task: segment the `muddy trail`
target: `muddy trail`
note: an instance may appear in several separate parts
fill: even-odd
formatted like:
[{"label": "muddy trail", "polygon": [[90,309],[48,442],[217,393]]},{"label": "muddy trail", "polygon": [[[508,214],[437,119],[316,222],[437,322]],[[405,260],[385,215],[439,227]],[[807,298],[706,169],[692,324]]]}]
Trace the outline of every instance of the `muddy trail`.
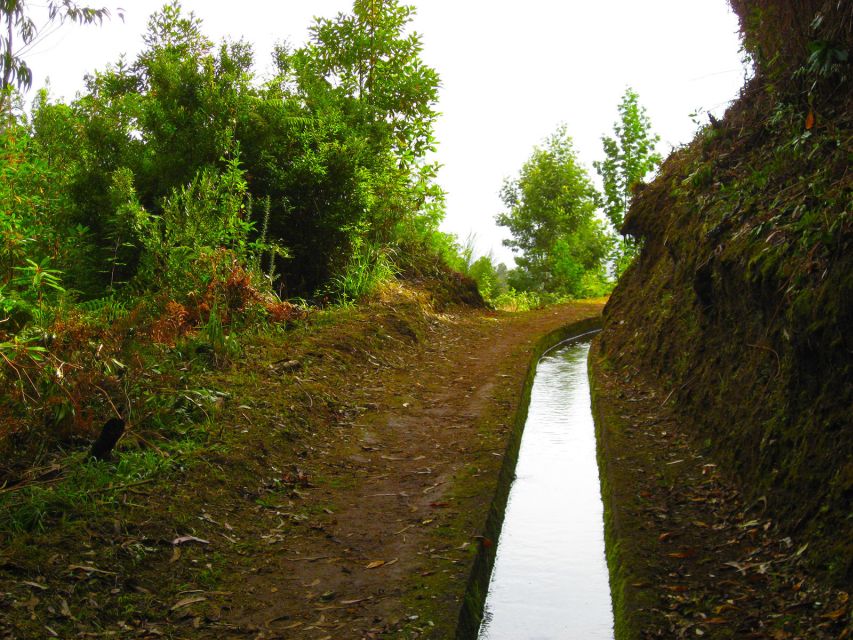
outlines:
[{"label": "muddy trail", "polygon": [[[264,533],[275,550],[230,580],[228,590],[240,590],[244,597],[230,601],[222,622],[233,631],[258,632],[258,638],[372,638],[391,632],[406,637],[453,637],[473,558],[480,544],[492,544],[481,536],[533,344],[550,331],[600,311],[595,305],[580,305],[515,317],[463,314],[427,325],[426,338],[408,354],[380,351],[355,366],[353,385],[346,392],[357,394],[357,406],[367,409],[324,440],[317,457],[310,455],[294,469],[297,501],[315,515],[302,522],[291,513],[291,500],[274,508]],[[209,637],[222,637],[219,629]]]},{"label": "muddy trail", "polygon": [[[483,532],[535,344],[550,331],[600,315],[602,303],[578,303],[514,315],[465,307],[436,310],[426,294],[402,288],[373,303],[320,316],[303,327],[248,338],[241,358],[225,367],[199,373],[194,386],[211,391],[206,405],[192,395],[205,417],[204,440],[156,476],[91,492],[94,509],[66,505],[47,515],[41,531],[4,533],[0,550],[0,638],[99,637],[142,638],[453,638],[473,563],[482,545],[495,544]],[[65,471],[35,477],[53,492],[62,490],[53,478]],[[156,458],[159,443],[150,441],[145,449]],[[124,453],[120,446],[114,465],[121,465]]]}]

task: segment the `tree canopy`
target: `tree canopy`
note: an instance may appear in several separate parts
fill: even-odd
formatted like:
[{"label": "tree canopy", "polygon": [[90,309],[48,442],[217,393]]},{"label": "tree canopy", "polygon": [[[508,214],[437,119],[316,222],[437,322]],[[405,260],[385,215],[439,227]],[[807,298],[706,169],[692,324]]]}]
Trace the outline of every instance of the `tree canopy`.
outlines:
[{"label": "tree canopy", "polygon": [[[248,239],[257,237],[262,225],[268,239],[281,248],[274,260],[277,290],[290,295],[312,295],[333,285],[337,276],[353,266],[353,254],[377,256],[402,238],[433,233],[443,214],[443,194],[435,182],[436,166],[424,160],[435,144],[433,132],[439,75],[420,60],[420,37],[408,29],[414,10],[394,0],[356,1],[352,13],[316,19],[308,44],[294,51],[283,45],[275,51],[277,75],[261,85],[253,75],[254,54],[251,45],[241,40],[215,44],[204,35],[202,20],[173,1],[150,18],[143,51],[132,61],[122,59],[87,78],[85,93],[69,105],[52,102],[45,93],[36,100],[30,131],[32,154],[63,170],[56,184],[58,207],[53,218],[60,236],[69,226],[80,230],[84,260],[55,257],[74,289],[92,297],[138,278],[147,261],[139,217],[126,211],[141,210],[158,225],[185,225],[189,219],[209,217],[204,227],[214,235],[194,237],[175,228],[161,238],[179,238],[198,246],[219,242],[213,229],[241,228]],[[217,211],[215,197],[208,212],[167,212],[167,205],[182,202],[184,209],[196,206],[181,193],[204,186],[226,189],[240,199],[227,214]],[[269,202],[262,222],[250,203]]]},{"label": "tree canopy", "polygon": [[[645,109],[639,103],[639,96],[633,89],[627,88],[618,107],[619,120],[614,123],[614,137],[602,136],[602,142],[605,159],[593,163],[603,182],[604,211],[617,232],[621,233],[622,225],[632,197],[632,189],[660,165],[661,156],[654,150],[660,139],[658,135],[652,133],[651,124]],[[621,274],[636,254],[635,241],[623,235],[615,247],[614,258],[616,275]]]},{"label": "tree canopy", "polygon": [[[0,101],[4,111],[7,107],[9,93],[13,87],[27,89],[31,88],[33,79],[32,72],[24,56],[25,52],[39,39],[39,28],[31,16],[30,5],[26,0],[1,0],[0,5],[0,19],[3,23],[4,33],[0,34]],[[85,24],[99,23],[111,15],[107,8],[95,8],[80,6],[71,0],[49,0],[46,6],[48,24],[70,22]],[[21,45],[16,47],[16,41]]]},{"label": "tree canopy", "polygon": [[585,169],[580,165],[570,136],[562,125],[542,146],[536,147],[515,178],[506,180],[501,191],[501,197],[507,210],[496,217],[498,224],[508,228],[513,237],[503,242],[519,254],[516,260],[518,268],[511,281],[524,290],[539,288],[545,291],[570,295],[581,295],[591,279],[602,278],[603,267],[609,248],[609,241],[602,224],[595,216],[597,205],[597,194]]}]

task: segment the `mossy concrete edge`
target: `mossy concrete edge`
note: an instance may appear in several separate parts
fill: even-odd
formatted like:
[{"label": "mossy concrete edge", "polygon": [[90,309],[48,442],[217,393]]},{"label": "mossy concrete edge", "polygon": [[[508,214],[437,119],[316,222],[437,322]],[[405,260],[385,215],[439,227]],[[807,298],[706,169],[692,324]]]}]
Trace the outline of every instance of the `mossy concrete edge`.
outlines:
[{"label": "mossy concrete edge", "polygon": [[611,465],[617,459],[614,449],[619,447],[617,434],[623,429],[624,420],[606,404],[600,375],[602,363],[598,341],[593,341],[589,355],[588,366],[592,412],[595,428],[597,458],[604,514],[605,553],[608,567],[614,622],[614,640],[640,640],[643,623],[638,614],[644,606],[642,591],[630,585],[641,578],[632,571],[631,543],[625,538],[632,534],[621,521],[620,502],[617,498],[620,488],[620,481],[611,474]]},{"label": "mossy concrete edge", "polygon": [[456,640],[472,640],[477,638],[483,615],[484,606],[496,554],[497,545],[502,527],[509,494],[514,475],[524,428],[528,413],[531,391],[538,363],[543,354],[557,345],[601,328],[602,318],[597,316],[570,324],[547,334],[538,340],[534,346],[522,386],[518,407],[514,416],[494,495],[487,516],[483,534],[493,544],[481,544],[474,561],[460,612],[456,635]]}]

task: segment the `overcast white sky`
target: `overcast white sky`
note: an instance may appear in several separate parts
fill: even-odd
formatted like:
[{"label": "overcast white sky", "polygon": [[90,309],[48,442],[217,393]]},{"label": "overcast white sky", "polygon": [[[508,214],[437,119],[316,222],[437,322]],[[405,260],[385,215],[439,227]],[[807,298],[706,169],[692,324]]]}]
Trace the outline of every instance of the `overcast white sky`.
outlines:
[{"label": "overcast white sky", "polygon": [[[439,71],[442,81],[437,137],[439,141],[440,183],[448,193],[447,216],[442,228],[464,238],[475,232],[478,254],[493,250],[496,258],[511,264],[511,252],[500,245],[505,233],[493,223],[501,208],[498,192],[504,178],[515,175],[534,147],[565,121],[581,158],[594,176],[591,162],[601,156],[600,135],[611,133],[621,95],[628,85],[636,90],[662,140],[661,152],[689,141],[695,128],[688,114],[699,108],[720,114],[744,82],[736,20],[725,0],[472,0],[408,0],[418,11],[413,27],[424,37],[423,60]],[[140,49],[148,15],[164,4],[161,0],[89,0],[91,6],[124,7],[125,21],[114,19],[101,28],[66,26],[29,53],[35,87],[43,86],[49,75],[53,95],[71,99],[82,86],[83,75],[115,61],[123,51],[132,59]],[[255,45],[256,60],[263,73],[275,42],[285,39],[296,45],[304,41],[313,16],[329,16],[351,10],[351,0],[243,0],[238,4],[217,0],[183,0],[182,6],[203,18],[207,35],[214,39],[244,37]]]}]

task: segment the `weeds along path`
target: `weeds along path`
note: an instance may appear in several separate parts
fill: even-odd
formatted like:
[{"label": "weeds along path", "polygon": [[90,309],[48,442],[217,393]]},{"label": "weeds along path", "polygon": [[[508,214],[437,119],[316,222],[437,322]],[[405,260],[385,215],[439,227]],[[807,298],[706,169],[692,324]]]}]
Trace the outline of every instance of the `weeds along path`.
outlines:
[{"label": "weeds along path", "polygon": [[515,315],[461,307],[436,312],[425,294],[403,288],[368,306],[336,311],[303,327],[249,339],[241,359],[227,368],[200,375],[198,387],[229,393],[211,424],[207,442],[161,476],[120,492],[95,515],[65,514],[42,533],[10,535],[0,551],[0,638],[85,637],[160,638],[452,638],[467,581],[482,533],[533,346],[546,332],[600,313],[601,303],[579,303]]}]

